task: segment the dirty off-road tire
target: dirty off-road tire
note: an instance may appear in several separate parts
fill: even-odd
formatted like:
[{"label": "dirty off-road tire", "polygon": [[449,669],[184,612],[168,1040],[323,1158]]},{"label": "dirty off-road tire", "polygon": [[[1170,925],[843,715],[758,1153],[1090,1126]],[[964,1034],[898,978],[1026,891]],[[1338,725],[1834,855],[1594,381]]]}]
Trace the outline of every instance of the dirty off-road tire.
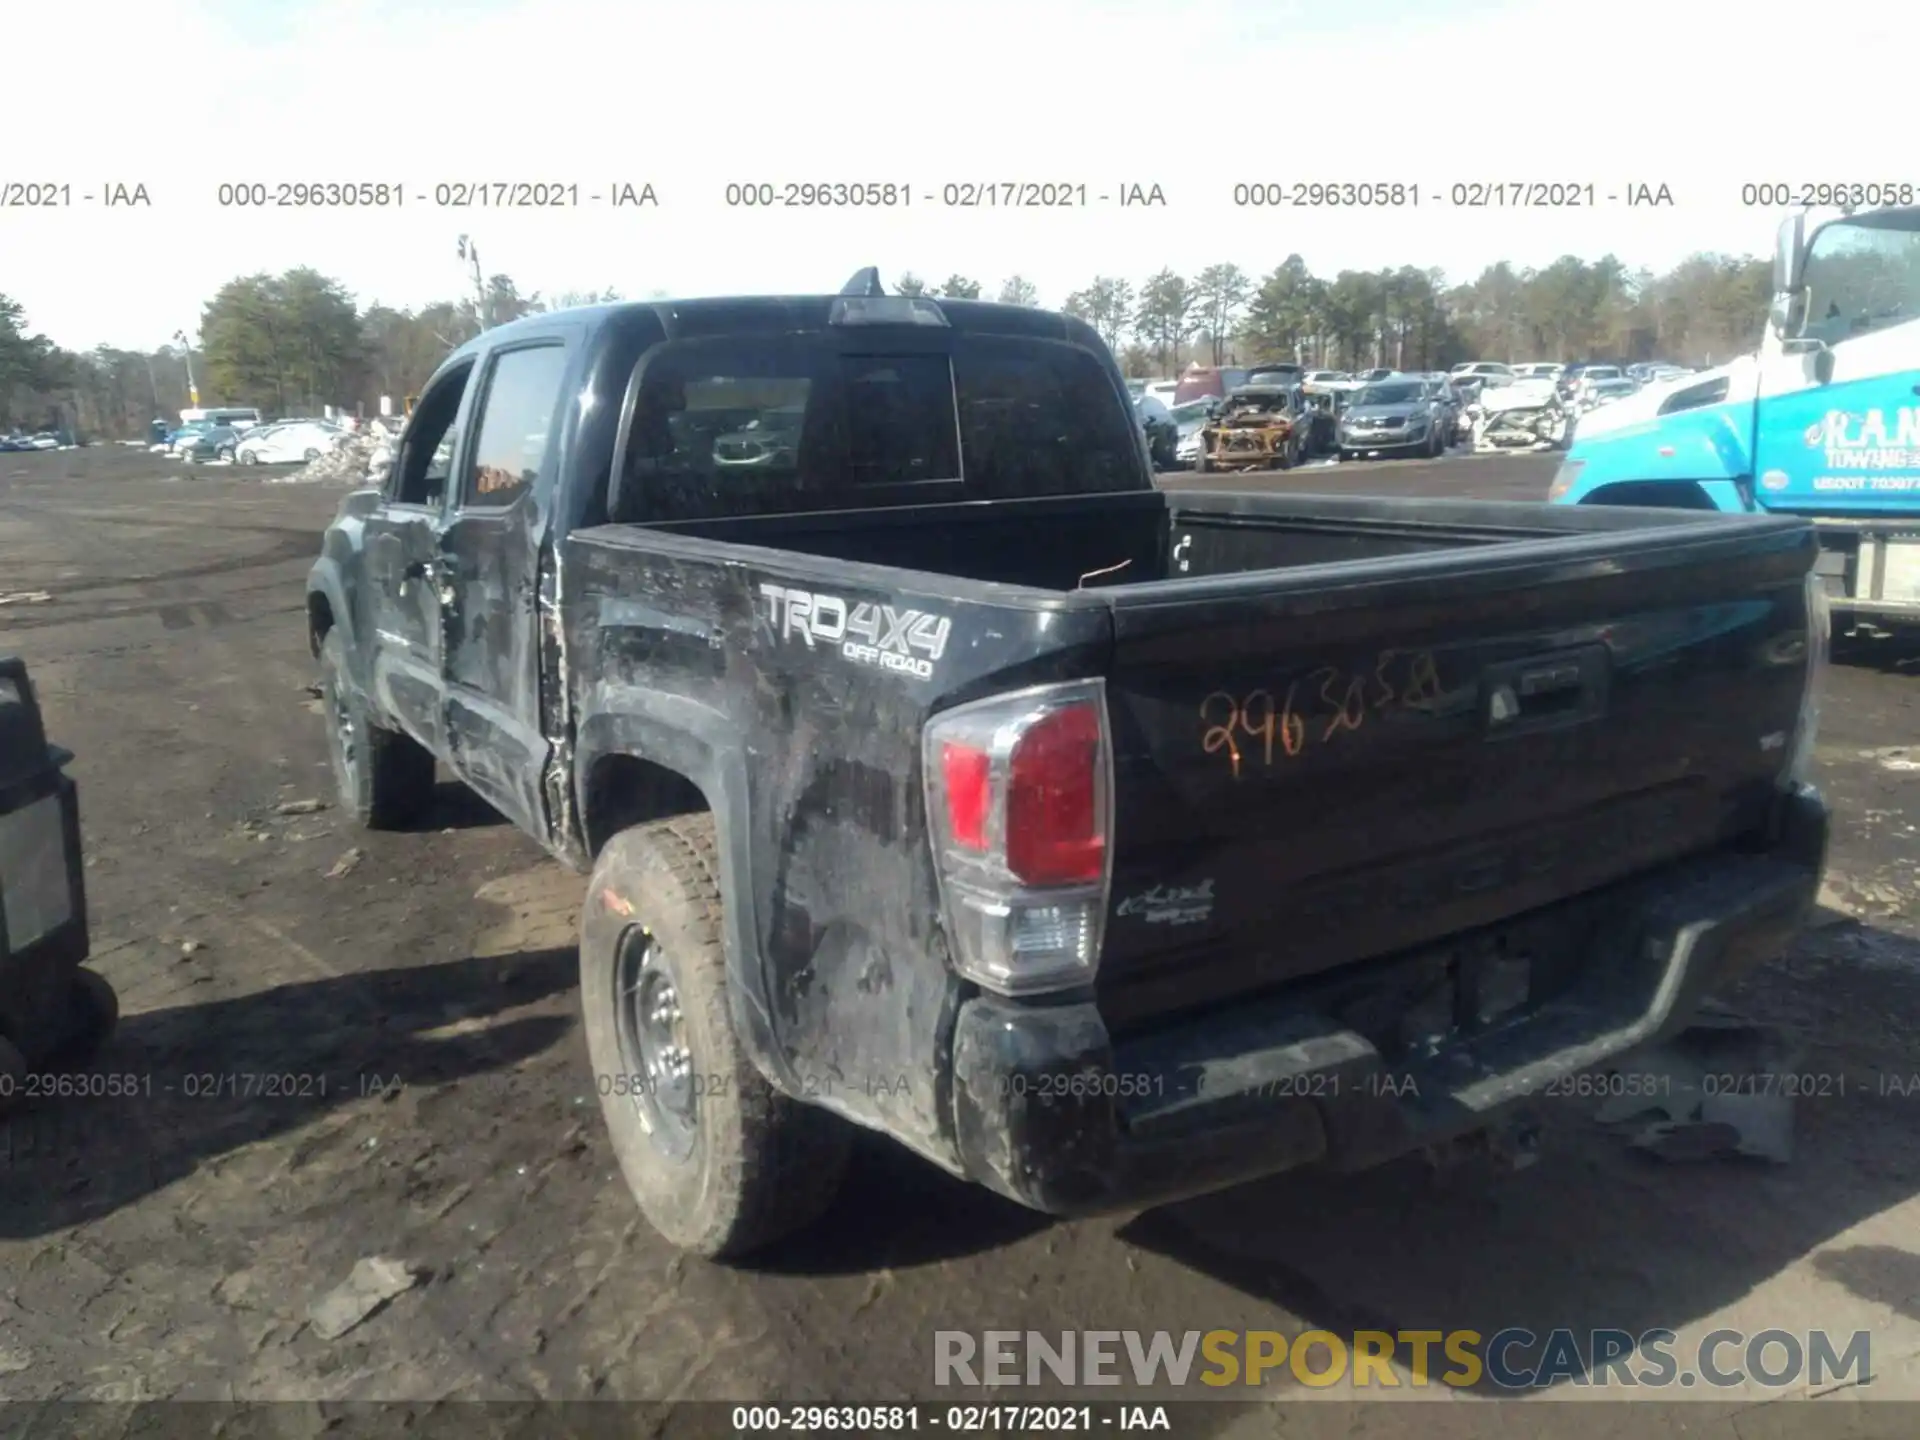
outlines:
[{"label": "dirty off-road tire", "polygon": [[713,1259],[739,1259],[807,1226],[826,1209],[839,1189],[850,1149],[851,1126],[837,1116],[781,1095],[764,1079],[735,1036],[729,1005],[723,917],[713,819],[702,814],[629,828],[608,843],[592,871],[581,922],[582,1003],[589,1054],[613,1148],[630,1189],[653,1227],[679,1248]]},{"label": "dirty off-road tire", "polygon": [[82,1066],[92,1060],[105,1045],[115,1031],[119,1017],[119,1003],[113,987],[96,971],[82,967],[74,973],[67,1033],[56,1057],[63,1066]]},{"label": "dirty off-road tire", "polygon": [[328,747],[341,804],[362,827],[377,830],[399,828],[417,817],[432,799],[435,774],[433,756],[410,737],[374,724],[348,678],[344,640],[337,628],[326,634],[320,658],[323,715],[328,731]]}]

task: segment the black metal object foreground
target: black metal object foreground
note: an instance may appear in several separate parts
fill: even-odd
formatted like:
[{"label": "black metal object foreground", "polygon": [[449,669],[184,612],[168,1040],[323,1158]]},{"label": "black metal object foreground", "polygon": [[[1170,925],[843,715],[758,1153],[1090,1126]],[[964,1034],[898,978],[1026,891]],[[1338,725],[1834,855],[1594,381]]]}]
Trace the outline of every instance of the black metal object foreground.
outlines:
[{"label": "black metal object foreground", "polygon": [[0,1111],[9,1108],[31,1089],[25,1076],[49,1064],[82,1061],[109,1035],[118,1016],[113,991],[95,972],[83,968],[90,951],[77,787],[65,771],[72,754],[48,744],[41,713],[23,661],[0,657]]}]

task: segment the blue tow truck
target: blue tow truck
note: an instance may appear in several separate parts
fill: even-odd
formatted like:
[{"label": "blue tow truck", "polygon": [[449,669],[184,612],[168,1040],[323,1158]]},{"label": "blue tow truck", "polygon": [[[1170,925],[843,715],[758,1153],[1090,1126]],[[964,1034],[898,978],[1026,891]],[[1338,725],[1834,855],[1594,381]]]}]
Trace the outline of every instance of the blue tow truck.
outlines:
[{"label": "blue tow truck", "polygon": [[1774,296],[1759,350],[1718,368],[1659,383],[1581,418],[1548,496],[1554,503],[1631,505],[1801,515],[1815,520],[1821,546],[1820,564],[1838,630],[1878,634],[1920,626],[1920,206],[1797,211],[1780,225],[1774,261]]}]

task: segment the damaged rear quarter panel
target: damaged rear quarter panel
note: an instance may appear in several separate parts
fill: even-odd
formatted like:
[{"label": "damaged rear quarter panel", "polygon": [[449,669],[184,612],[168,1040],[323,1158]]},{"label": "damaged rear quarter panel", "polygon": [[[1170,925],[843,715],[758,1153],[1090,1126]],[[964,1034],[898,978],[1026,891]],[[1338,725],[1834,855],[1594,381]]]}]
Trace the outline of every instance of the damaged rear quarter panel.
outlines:
[{"label": "damaged rear quarter panel", "polygon": [[935,710],[999,690],[1102,672],[1111,645],[1111,619],[1099,601],[667,534],[623,525],[574,531],[563,559],[562,607],[579,718],[576,778],[583,788],[601,757],[625,753],[656,761],[692,778],[717,814],[736,1026],[759,1066],[784,1090],[890,1134],[949,1169],[957,1166],[951,1135],[947,1049],[962,987],[947,965],[921,782],[920,730]]}]

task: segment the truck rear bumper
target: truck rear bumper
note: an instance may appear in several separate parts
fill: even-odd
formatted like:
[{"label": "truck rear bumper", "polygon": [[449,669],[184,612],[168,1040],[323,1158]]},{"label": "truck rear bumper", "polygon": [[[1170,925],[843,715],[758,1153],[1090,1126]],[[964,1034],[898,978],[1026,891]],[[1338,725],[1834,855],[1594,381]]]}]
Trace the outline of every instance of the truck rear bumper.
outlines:
[{"label": "truck rear bumper", "polygon": [[1783,801],[1772,841],[1764,850],[1716,853],[1522,918],[1529,945],[1562,952],[1544,957],[1575,977],[1551,996],[1450,1034],[1412,1060],[1389,1062],[1368,1038],[1293,995],[1244,1005],[1145,1035],[1112,1040],[1093,1002],[1044,1006],[980,996],[961,1009],[954,1040],[954,1121],[964,1166],[973,1179],[1038,1211],[1066,1215],[1141,1208],[1315,1162],[1356,1170],[1484,1128],[1515,1103],[1684,1027],[1705,995],[1786,948],[1814,905],[1825,854],[1828,812],[1818,794],[1808,789]]}]

